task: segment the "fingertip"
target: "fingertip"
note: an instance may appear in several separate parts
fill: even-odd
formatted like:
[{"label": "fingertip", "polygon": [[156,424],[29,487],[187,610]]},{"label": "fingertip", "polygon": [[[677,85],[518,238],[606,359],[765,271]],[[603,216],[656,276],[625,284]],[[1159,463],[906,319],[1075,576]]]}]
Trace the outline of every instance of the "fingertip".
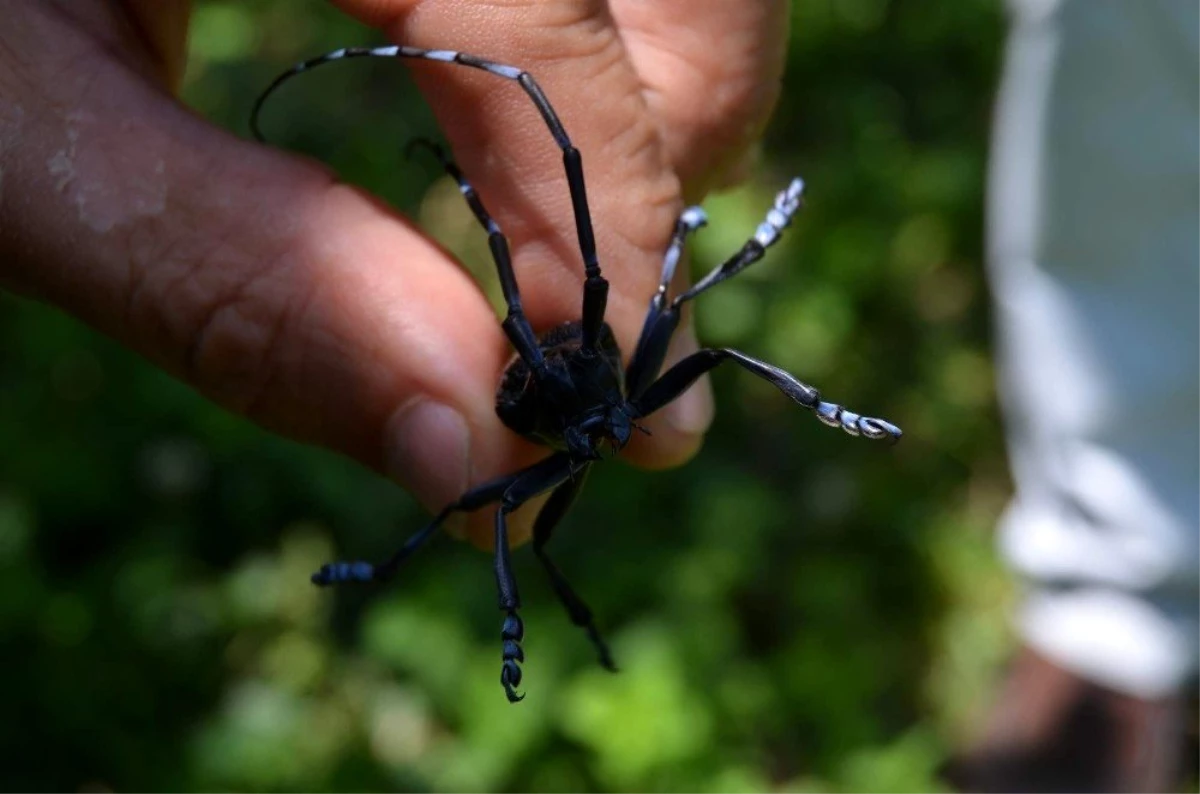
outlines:
[{"label": "fingertip", "polygon": [[709,375],[703,375],[678,398],[662,410],[662,421],[675,433],[684,437],[701,437],[711,425],[714,415],[714,402]]},{"label": "fingertip", "polygon": [[[513,444],[503,443],[510,434],[504,429],[505,439],[473,438],[471,425],[459,410],[428,397],[417,396],[398,408],[385,427],[384,472],[411,493],[429,512],[436,514],[462,497],[469,489],[495,477],[518,471],[529,464],[537,454],[533,448],[523,449],[515,439]],[[459,540],[466,540],[487,552],[494,548],[495,504],[471,513],[454,513],[441,525],[444,532]],[[508,516],[509,545],[518,546],[529,540],[535,518],[548,495],[541,495],[523,505]]]},{"label": "fingertip", "polygon": [[647,436],[640,434],[633,438],[622,454],[630,462],[642,468],[657,470],[672,468],[682,465],[695,456],[703,445],[704,433],[681,432],[669,424],[664,417],[655,422],[644,422],[653,435]]},{"label": "fingertip", "polygon": [[333,5],[367,25],[378,28],[385,28],[396,19],[411,11],[417,4],[416,0],[332,0]]},{"label": "fingertip", "polygon": [[386,423],[384,447],[384,464],[387,475],[398,482],[432,510],[436,511],[453,502],[466,490],[471,477],[470,456],[471,444],[467,422],[458,410],[419,395],[401,406]]}]

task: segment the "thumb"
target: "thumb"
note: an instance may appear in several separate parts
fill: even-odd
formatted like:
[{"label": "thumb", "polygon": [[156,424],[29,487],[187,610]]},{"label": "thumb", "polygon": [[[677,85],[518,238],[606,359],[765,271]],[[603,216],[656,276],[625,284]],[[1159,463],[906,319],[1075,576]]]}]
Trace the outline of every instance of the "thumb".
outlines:
[{"label": "thumb", "polygon": [[493,391],[508,354],[492,310],[471,280],[438,248],[374,201],[336,182],[323,169],[223,133],[189,113],[135,67],[111,38],[103,42],[32,1],[11,9],[0,32],[0,170],[0,284],[55,303],[136,350],[215,400],[278,432],[343,452],[404,482],[429,507],[438,508],[457,497],[469,482],[514,470],[535,454],[500,425],[492,409]]}]

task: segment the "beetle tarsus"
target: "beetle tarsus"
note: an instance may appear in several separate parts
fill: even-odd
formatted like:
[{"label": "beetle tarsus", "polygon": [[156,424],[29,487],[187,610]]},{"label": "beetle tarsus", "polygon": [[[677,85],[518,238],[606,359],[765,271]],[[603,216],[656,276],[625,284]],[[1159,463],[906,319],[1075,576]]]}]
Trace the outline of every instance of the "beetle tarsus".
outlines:
[{"label": "beetle tarsus", "polygon": [[828,426],[838,428],[853,436],[859,436],[874,440],[886,439],[891,444],[898,442],[903,434],[899,427],[885,420],[873,417],[862,416],[849,410],[838,404],[820,401],[813,409],[819,421]]},{"label": "beetle tarsus", "polygon": [[525,661],[523,650],[520,644],[524,634],[523,623],[514,609],[509,609],[502,627],[501,636],[503,645],[502,658],[502,668],[500,680],[509,703],[516,703],[524,699],[524,695],[516,692],[522,678],[522,671],[519,664]]},{"label": "beetle tarsus", "polygon": [[323,587],[348,582],[369,582],[375,580],[375,566],[369,563],[359,561],[355,562],[338,562],[325,564],[316,572],[310,578],[313,584]]}]

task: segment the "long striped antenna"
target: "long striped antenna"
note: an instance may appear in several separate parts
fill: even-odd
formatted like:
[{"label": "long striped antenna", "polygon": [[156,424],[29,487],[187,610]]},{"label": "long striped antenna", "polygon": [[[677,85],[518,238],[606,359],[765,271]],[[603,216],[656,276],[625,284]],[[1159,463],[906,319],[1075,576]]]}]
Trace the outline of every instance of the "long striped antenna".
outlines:
[{"label": "long striped antenna", "polygon": [[588,203],[580,153],[573,145],[565,129],[541,88],[532,76],[520,68],[491,61],[469,54],[451,50],[435,50],[399,45],[377,47],[352,47],[339,49],[299,63],[278,76],[256,100],[250,118],[250,127],[257,140],[266,142],[259,123],[260,112],[266,100],[283,83],[297,75],[328,63],[357,57],[398,58],[411,58],[457,64],[481,70],[518,83],[534,103],[562,152],[586,279],[584,292],[583,325],[584,347],[596,349],[607,301],[608,283],[602,276],[596,252],[595,239]]}]

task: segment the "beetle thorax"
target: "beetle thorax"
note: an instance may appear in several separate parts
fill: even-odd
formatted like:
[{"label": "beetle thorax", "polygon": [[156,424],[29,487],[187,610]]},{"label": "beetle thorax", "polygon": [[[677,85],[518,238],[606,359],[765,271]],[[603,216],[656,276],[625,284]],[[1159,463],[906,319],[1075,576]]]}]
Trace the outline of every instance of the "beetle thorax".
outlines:
[{"label": "beetle thorax", "polygon": [[577,460],[596,459],[605,441],[616,451],[627,443],[633,425],[624,400],[622,370],[619,350],[608,326],[603,327],[598,350],[583,350],[579,322],[569,322],[552,329],[540,338],[540,347],[545,359],[545,369],[537,377],[520,358],[514,358],[506,369],[497,394],[496,412],[507,426],[532,441],[571,453]]}]

